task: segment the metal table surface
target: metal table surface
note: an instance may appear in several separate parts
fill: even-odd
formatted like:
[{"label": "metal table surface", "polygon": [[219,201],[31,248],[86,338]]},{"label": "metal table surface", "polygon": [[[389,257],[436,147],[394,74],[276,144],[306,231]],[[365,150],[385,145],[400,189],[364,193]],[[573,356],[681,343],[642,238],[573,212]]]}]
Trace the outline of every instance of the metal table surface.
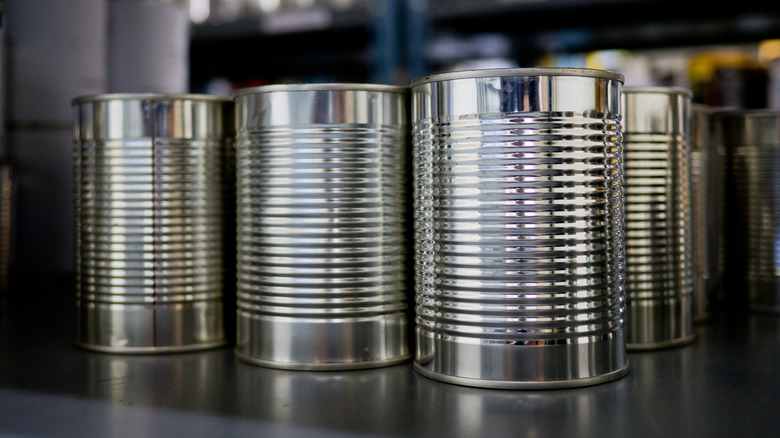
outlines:
[{"label": "metal table surface", "polygon": [[9,300],[0,317],[0,436],[27,437],[281,436],[300,437],[386,437],[617,436],[740,436],[775,435],[780,428],[780,316],[719,313],[696,329],[697,340],[691,345],[665,350],[630,353],[631,372],[620,380],[585,388],[533,391],[476,389],[439,382],[417,375],[409,364],[370,370],[316,372],[269,370],[237,361],[230,346],[208,351],[157,356],[122,356],[85,351],[72,345],[73,321],[68,287],[44,291],[19,291],[26,299]]}]

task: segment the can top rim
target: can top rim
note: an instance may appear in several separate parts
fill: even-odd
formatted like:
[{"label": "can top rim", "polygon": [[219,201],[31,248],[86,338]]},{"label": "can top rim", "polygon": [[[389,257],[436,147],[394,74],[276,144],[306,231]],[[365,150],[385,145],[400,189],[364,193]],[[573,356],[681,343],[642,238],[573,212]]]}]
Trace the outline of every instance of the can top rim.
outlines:
[{"label": "can top rim", "polygon": [[238,89],[233,92],[233,97],[238,97],[252,94],[274,92],[295,92],[318,91],[374,91],[404,93],[408,92],[407,87],[385,84],[357,83],[302,83],[300,84],[273,84],[249,87]]},{"label": "can top rim", "polygon": [[203,101],[226,102],[232,101],[231,97],[216,95],[192,93],[164,93],[145,92],[141,93],[106,93],[86,95],[77,97],[72,100],[72,105],[90,102],[120,100],[192,100]]},{"label": "can top rim", "polygon": [[692,91],[686,88],[670,86],[624,86],[622,90],[625,93],[659,94],[676,95],[681,95],[689,97],[693,96]]},{"label": "can top rim", "polygon": [[413,79],[408,86],[413,87],[432,82],[465,79],[493,77],[522,76],[575,76],[616,80],[622,83],[625,81],[623,74],[613,71],[584,68],[554,67],[534,67],[530,68],[499,68],[485,69],[463,70],[440,73],[420,77]]}]

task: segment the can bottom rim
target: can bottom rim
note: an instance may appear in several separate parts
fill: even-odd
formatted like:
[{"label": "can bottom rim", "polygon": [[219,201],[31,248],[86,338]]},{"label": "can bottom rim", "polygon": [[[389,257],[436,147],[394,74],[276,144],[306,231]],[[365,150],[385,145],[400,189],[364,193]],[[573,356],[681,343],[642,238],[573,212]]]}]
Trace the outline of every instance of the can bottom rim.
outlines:
[{"label": "can bottom rim", "polygon": [[653,350],[677,347],[692,343],[696,338],[695,333],[687,336],[667,341],[642,343],[626,343],[626,351],[636,351]]},{"label": "can bottom rim", "polygon": [[259,359],[248,356],[240,352],[236,349],[234,352],[237,358],[250,364],[270,368],[297,371],[330,371],[349,370],[379,368],[400,364],[409,361],[413,355],[409,354],[388,359],[372,361],[349,362],[339,363],[312,363],[282,362]]},{"label": "can bottom rim", "polygon": [[138,347],[114,347],[84,343],[79,341],[74,341],[74,345],[87,350],[103,353],[136,355],[149,354],[157,354],[180,353],[204,350],[213,349],[225,346],[230,343],[226,340],[222,340],[212,342],[179,346]]},{"label": "can bottom rim", "polygon": [[416,362],[413,369],[418,373],[426,377],[443,382],[464,386],[492,389],[540,390],[545,389],[558,389],[591,386],[616,380],[628,374],[630,369],[630,363],[626,360],[626,364],[623,368],[601,375],[587,378],[564,380],[540,381],[507,381],[485,380],[447,375],[431,371]]}]

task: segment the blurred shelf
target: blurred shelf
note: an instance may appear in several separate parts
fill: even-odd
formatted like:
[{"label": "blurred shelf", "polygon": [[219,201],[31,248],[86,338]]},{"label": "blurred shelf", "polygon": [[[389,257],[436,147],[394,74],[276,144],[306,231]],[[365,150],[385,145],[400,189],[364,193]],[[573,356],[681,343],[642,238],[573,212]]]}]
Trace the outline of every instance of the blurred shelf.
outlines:
[{"label": "blurred shelf", "polygon": [[652,49],[709,45],[731,45],[777,38],[780,33],[780,10],[765,2],[750,0],[729,3],[725,6],[711,7],[705,3],[687,4],[666,0],[561,0],[482,0],[478,8],[466,0],[443,0],[431,12],[436,32],[469,35],[484,33],[500,34],[509,38],[515,48],[514,57],[522,63],[531,61],[546,53],[614,49]]},{"label": "blurred shelf", "polygon": [[190,49],[190,69],[191,83],[196,84],[215,77],[226,77],[240,82],[264,79],[271,81],[281,80],[289,76],[302,77],[337,77],[342,80],[361,80],[369,74],[370,68],[369,50],[366,46],[366,39],[371,37],[369,30],[362,29],[334,29],[291,34],[228,38],[193,40]]},{"label": "blurred shelf", "polygon": [[[690,5],[668,0],[480,0],[372,0],[359,7],[334,13],[315,8],[252,17],[221,24],[201,24],[194,27],[191,49],[192,83],[200,83],[216,76],[244,79],[263,78],[271,81],[300,80],[369,81],[401,77],[397,69],[411,78],[450,68],[458,60],[479,60],[491,53],[490,37],[501,46],[500,57],[519,66],[537,65],[545,57],[612,49],[643,50],[745,45],[780,37],[780,10],[763,1],[749,0],[714,7],[700,2]],[[436,51],[444,47],[444,59]],[[474,41],[458,44],[457,39]]]},{"label": "blurred shelf", "polygon": [[323,7],[311,7],[294,10],[282,11],[265,14],[252,13],[230,20],[194,24],[192,28],[192,40],[197,42],[202,40],[246,38],[252,38],[266,36],[281,36],[312,32],[363,28],[371,25],[372,19],[369,8],[364,5],[360,5],[344,9],[335,9]]}]

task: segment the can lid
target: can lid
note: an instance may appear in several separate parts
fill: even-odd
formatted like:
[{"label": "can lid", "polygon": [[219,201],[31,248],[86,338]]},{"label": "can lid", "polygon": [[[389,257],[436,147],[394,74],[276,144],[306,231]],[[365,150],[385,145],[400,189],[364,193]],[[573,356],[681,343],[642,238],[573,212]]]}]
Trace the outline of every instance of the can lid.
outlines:
[{"label": "can lid", "polygon": [[499,77],[557,76],[568,76],[585,77],[616,80],[622,83],[625,81],[624,76],[620,73],[612,71],[584,68],[552,67],[535,67],[531,68],[506,68],[484,69],[454,71],[435,74],[419,77],[412,80],[408,86],[413,87],[426,83],[461,79]]},{"label": "can lid", "polygon": [[72,105],[82,104],[83,103],[101,101],[140,100],[155,100],[159,101],[174,100],[190,100],[203,101],[226,102],[232,101],[231,97],[216,95],[192,93],[161,93],[145,92],[143,93],[109,93],[95,94],[76,97],[72,101]]},{"label": "can lid", "polygon": [[407,93],[409,88],[403,86],[399,86],[384,84],[356,83],[302,83],[298,84],[276,84],[256,86],[239,89],[233,92],[233,98],[253,94],[273,92],[296,92],[319,91],[371,91],[384,92]]},{"label": "can lid", "polygon": [[692,91],[686,88],[670,86],[624,86],[622,90],[623,93],[651,94],[655,93],[659,94],[676,95],[680,95],[688,97],[692,97],[693,95]]}]

